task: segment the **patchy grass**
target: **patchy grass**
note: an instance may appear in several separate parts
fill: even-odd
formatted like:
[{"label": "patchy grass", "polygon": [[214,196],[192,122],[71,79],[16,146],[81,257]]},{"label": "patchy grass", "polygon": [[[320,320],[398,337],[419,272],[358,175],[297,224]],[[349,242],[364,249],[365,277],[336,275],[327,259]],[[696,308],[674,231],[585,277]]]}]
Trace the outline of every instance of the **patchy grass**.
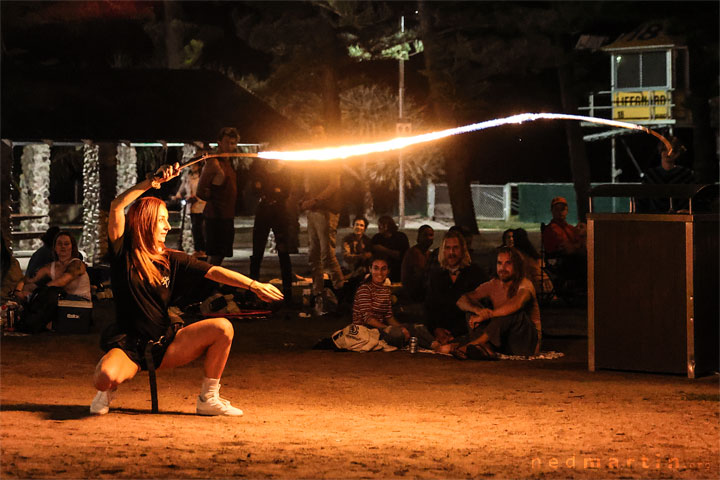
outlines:
[{"label": "patchy grass", "polygon": [[517,215],[512,215],[507,221],[501,220],[478,220],[477,223],[479,229],[486,230],[496,230],[503,231],[507,229],[513,229],[522,228],[529,232],[534,231],[540,232],[540,223],[528,222],[520,222]]},{"label": "patchy grass", "polygon": [[701,394],[693,393],[684,393],[682,396],[683,400],[690,401],[703,401],[720,402],[720,393],[699,393]]}]

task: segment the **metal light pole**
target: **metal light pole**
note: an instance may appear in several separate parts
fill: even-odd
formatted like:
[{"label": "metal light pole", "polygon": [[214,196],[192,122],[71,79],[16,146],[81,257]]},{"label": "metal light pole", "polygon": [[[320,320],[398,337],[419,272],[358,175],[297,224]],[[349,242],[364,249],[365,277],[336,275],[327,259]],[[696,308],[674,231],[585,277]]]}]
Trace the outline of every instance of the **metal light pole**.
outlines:
[{"label": "metal light pole", "polygon": [[[399,161],[398,183],[399,203],[399,228],[405,228],[405,209],[404,186],[404,163],[402,150],[398,153]],[[399,59],[399,86],[398,101],[399,115],[398,120],[397,133],[400,133],[401,125],[403,121],[403,109],[404,87],[404,62],[402,54]],[[404,16],[401,16],[400,25],[400,29],[401,33],[404,33]]]}]

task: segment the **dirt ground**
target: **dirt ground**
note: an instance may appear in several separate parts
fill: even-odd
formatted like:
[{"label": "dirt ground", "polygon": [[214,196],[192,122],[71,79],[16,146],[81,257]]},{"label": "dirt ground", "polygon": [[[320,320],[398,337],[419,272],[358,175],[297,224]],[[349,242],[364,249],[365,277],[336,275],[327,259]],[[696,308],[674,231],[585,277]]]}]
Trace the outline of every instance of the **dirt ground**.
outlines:
[{"label": "dirt ground", "polygon": [[342,318],[306,319],[281,315],[269,320],[235,322],[236,337],[223,381],[222,393],[246,412],[241,418],[206,418],[193,415],[202,372],[201,362],[159,373],[160,415],[151,415],[147,374],[142,373],[121,388],[110,414],[102,417],[89,416],[88,405],[94,394],[90,379],[99,354],[96,335],[12,337],[2,338],[1,416],[2,478],[204,478],[208,477],[303,478],[717,478],[720,474],[718,455],[718,376],[693,380],[665,375],[587,370],[585,338],[547,338],[544,348],[566,353],[562,359],[534,361],[462,362],[449,357],[402,352],[361,354],[311,350],[314,341],[345,324]]},{"label": "dirt ground", "polygon": [[[48,333],[30,337],[3,337],[1,345],[0,396],[1,478],[591,478],[720,478],[719,392],[717,375],[691,380],[678,376],[610,371],[587,372],[587,339],[582,336],[546,336],[543,349],[564,352],[564,358],[535,361],[463,362],[444,356],[403,352],[358,354],[311,350],[316,341],[348,323],[348,317],[300,318],[294,313],[277,315],[268,320],[236,321],[233,348],[223,379],[222,394],[246,412],[240,418],[207,418],[193,415],[202,376],[201,360],[175,370],[158,372],[160,414],[150,414],[150,398],[146,372],[120,387],[110,414],[101,417],[91,416],[87,408],[95,392],[90,380],[99,355],[98,334],[66,336]],[[545,312],[548,325],[561,314]],[[109,305],[96,305],[99,313]]]}]

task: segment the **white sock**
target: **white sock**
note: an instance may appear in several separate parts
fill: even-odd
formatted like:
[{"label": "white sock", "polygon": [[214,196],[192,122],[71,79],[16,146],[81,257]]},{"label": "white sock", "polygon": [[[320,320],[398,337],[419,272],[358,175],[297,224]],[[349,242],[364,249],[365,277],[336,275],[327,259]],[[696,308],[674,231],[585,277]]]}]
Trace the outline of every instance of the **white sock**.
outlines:
[{"label": "white sock", "polygon": [[201,396],[204,401],[210,398],[215,396],[219,396],[219,387],[220,389],[219,379],[211,378],[204,377],[203,381],[202,386]]}]

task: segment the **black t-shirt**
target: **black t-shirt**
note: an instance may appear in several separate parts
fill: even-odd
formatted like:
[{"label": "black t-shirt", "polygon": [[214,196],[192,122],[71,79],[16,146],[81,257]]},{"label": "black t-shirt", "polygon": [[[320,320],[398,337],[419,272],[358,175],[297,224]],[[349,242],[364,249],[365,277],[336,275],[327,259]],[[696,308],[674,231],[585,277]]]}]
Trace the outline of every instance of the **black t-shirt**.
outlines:
[{"label": "black t-shirt", "polygon": [[288,199],[292,188],[292,178],[289,171],[282,165],[279,170],[273,172],[269,172],[263,163],[256,161],[251,168],[250,172],[250,176],[252,180],[252,186],[255,193],[262,201],[272,204],[283,203]]},{"label": "black t-shirt", "polygon": [[456,337],[467,334],[468,330],[465,313],[455,304],[462,295],[473,290],[482,283],[488,280],[481,268],[474,264],[461,269],[457,279],[453,283],[448,271],[438,266],[433,267],[429,275],[429,282],[425,300],[426,326],[432,331],[437,328],[444,328],[450,331]]},{"label": "black t-shirt", "polygon": [[156,340],[165,334],[170,324],[168,308],[176,299],[187,293],[204,278],[211,265],[196,259],[180,251],[166,250],[169,262],[169,270],[163,271],[163,285],[154,286],[141,279],[136,270],[130,267],[127,251],[127,244],[123,240],[121,252],[115,254],[110,247],[111,271],[111,279],[116,309],[116,320],[122,332],[143,340]]}]

